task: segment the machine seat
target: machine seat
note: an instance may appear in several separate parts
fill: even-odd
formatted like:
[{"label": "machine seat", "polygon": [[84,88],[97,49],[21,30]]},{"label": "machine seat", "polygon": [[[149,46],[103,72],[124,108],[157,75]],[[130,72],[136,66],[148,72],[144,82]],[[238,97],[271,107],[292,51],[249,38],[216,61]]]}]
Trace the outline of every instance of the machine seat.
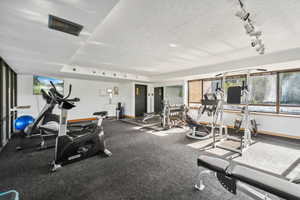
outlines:
[{"label": "machine seat", "polygon": [[188,115],[186,116],[186,120],[185,120],[187,124],[191,127],[194,127],[199,128],[204,126],[198,123]]},{"label": "machine seat", "polygon": [[271,193],[276,195],[285,199],[294,200],[299,200],[300,198],[300,185],[298,185],[294,183],[292,183],[287,180],[266,173],[246,166],[240,165],[236,165],[232,168],[231,175],[232,177],[243,182]]}]

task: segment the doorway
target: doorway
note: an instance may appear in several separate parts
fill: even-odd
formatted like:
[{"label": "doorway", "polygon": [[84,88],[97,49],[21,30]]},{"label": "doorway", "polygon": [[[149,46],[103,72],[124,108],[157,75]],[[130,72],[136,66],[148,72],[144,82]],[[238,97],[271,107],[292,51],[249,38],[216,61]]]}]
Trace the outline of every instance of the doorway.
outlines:
[{"label": "doorway", "polygon": [[163,87],[157,87],[155,88],[154,89],[154,111],[155,113],[159,113],[162,112],[163,107],[164,91]]},{"label": "doorway", "polygon": [[147,112],[147,87],[146,85],[142,85],[136,84],[135,87],[135,115],[136,117],[143,116],[145,112],[146,114]]}]

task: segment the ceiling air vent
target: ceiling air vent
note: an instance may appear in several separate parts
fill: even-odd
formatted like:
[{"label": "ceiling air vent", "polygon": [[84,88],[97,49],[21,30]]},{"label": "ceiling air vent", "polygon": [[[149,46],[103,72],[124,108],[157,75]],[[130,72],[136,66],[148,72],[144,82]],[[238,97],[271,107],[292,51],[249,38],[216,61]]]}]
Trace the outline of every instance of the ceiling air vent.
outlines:
[{"label": "ceiling air vent", "polygon": [[71,34],[77,36],[79,36],[80,33],[83,28],[83,26],[79,24],[63,19],[52,15],[49,15],[48,27],[52,29],[60,31]]}]

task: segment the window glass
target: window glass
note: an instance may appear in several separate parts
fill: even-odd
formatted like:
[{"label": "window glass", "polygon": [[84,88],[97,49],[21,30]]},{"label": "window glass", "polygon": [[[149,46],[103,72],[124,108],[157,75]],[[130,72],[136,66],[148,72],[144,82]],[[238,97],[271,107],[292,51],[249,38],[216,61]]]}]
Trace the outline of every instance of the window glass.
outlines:
[{"label": "window glass", "polygon": [[[233,77],[227,77],[225,81],[224,89],[225,93],[225,99],[227,99],[227,94],[229,86],[230,87],[241,86],[243,85],[243,81],[244,81],[247,79],[243,76],[237,76]],[[245,102],[245,100],[242,96],[241,98],[241,103],[244,104]],[[231,107],[230,105],[229,107]]]},{"label": "window glass", "polygon": [[299,115],[300,113],[300,107],[291,107],[287,106],[289,107],[281,106],[280,109],[280,113],[291,114]]},{"label": "window glass", "polygon": [[250,88],[250,104],[266,104],[275,105],[276,103],[276,74],[267,74],[265,75],[259,75],[251,76],[250,79],[249,90]]},{"label": "window glass", "polygon": [[279,74],[279,84],[280,88],[279,89],[279,101],[280,106],[279,111],[280,113],[293,114],[300,114],[300,72],[284,72]]},{"label": "window glass", "polygon": [[216,92],[215,91],[217,87],[217,85],[218,83],[220,88],[221,86],[221,81],[220,79],[216,79],[214,80],[204,80],[203,83],[203,94],[210,93]]},{"label": "window glass", "polygon": [[239,109],[239,111],[244,107],[241,105],[232,105],[228,104],[223,106],[225,110],[234,110],[238,111]]},{"label": "window glass", "polygon": [[285,73],[280,73],[280,77],[279,75],[280,81],[280,97],[279,97],[281,106],[282,105],[299,105],[300,107],[300,72],[289,72]]},{"label": "window glass", "polygon": [[276,112],[276,108],[275,104],[274,106],[268,106],[256,105],[258,106],[254,105],[250,105],[249,108],[250,111],[255,112],[268,112],[272,113]]}]

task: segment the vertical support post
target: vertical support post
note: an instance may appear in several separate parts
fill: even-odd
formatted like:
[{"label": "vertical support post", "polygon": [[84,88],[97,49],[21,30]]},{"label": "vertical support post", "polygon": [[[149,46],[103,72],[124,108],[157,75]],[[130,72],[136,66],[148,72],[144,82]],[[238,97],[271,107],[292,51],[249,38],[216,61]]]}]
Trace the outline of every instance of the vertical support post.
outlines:
[{"label": "vertical support post", "polygon": [[250,70],[247,70],[246,81],[246,87],[244,91],[245,99],[246,102],[245,103],[244,118],[245,126],[243,142],[243,147],[241,149],[242,151],[245,147],[246,148],[251,145],[251,138],[250,123],[250,114],[249,110],[250,92],[250,86],[249,88],[250,82]]},{"label": "vertical support post", "polygon": [[277,91],[276,98],[276,113],[279,114],[280,112],[280,96],[281,92],[280,87],[280,76],[278,71],[276,74],[276,93]]}]

